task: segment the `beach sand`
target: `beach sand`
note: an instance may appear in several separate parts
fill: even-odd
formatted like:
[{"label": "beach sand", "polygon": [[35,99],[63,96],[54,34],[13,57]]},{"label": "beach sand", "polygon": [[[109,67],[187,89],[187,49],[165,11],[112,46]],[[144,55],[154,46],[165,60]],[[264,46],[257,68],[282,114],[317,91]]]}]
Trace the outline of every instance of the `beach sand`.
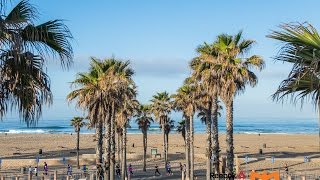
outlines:
[{"label": "beach sand", "polygon": [[[274,134],[234,134],[235,154],[239,156],[242,170],[254,170],[258,171],[265,170],[274,170],[284,172],[285,164],[288,164],[289,172],[297,174],[309,173],[316,174],[320,174],[320,159],[318,135],[296,135]],[[51,170],[55,168],[65,168],[62,162],[62,157],[67,157],[67,163],[72,163],[75,167],[75,154],[76,134],[1,134],[0,137],[0,156],[2,160],[1,171],[20,171],[20,167],[35,166],[35,158],[38,154],[41,148],[43,152],[40,158],[40,166],[46,160]],[[147,173],[142,172],[142,154],[143,150],[142,139],[142,135],[136,134],[128,134],[127,150],[128,164],[131,163],[138,174],[134,177],[143,176],[153,176],[153,168],[155,164],[159,165],[160,171],[164,174],[164,167],[163,162],[160,158],[154,159],[149,157],[147,163],[148,169]],[[179,162],[184,163],[184,143],[181,134],[171,134],[169,138],[169,159],[175,172],[179,171]],[[196,175],[200,177],[205,176],[205,166],[206,134],[195,134],[195,163]],[[89,154],[95,154],[95,144],[93,134],[81,134],[80,144],[81,164],[87,164],[89,168],[93,168],[94,156]],[[150,134],[148,137],[148,148],[147,153],[150,154],[151,148],[156,148],[160,154],[162,151],[162,134]],[[220,134],[220,144],[222,156],[225,156],[225,151],[226,147],[225,140],[225,134]],[[249,161],[246,166],[244,159],[245,154],[249,157]],[[305,156],[309,157],[311,161],[306,163],[304,161]],[[272,156],[276,157],[273,164],[271,160]],[[259,148],[264,152],[261,156],[259,153]],[[266,144],[266,148],[263,148],[263,144]]]}]

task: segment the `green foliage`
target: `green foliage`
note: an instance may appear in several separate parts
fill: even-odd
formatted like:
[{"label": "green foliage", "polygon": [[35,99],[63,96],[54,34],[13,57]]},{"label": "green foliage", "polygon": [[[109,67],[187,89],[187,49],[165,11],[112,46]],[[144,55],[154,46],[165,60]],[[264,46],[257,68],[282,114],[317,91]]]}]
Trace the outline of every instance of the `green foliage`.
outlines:
[{"label": "green foliage", "polygon": [[137,117],[136,122],[137,123],[139,128],[143,133],[147,132],[147,131],[150,127],[151,123],[153,123],[154,122],[152,117],[151,115],[150,106],[148,105],[140,105],[138,109],[138,112],[136,116]]},{"label": "green foliage", "polygon": [[187,120],[183,119],[182,120],[178,122],[178,124],[176,128],[177,128],[177,132],[180,133],[181,133],[182,136],[185,141],[186,131],[186,121]]},{"label": "green foliage", "polygon": [[48,58],[58,56],[63,67],[67,67],[72,63],[73,53],[72,47],[70,41],[73,38],[67,26],[60,20],[51,20],[36,26],[34,23],[38,16],[37,9],[26,0],[24,0],[17,4],[9,13],[5,13],[8,1],[0,1],[1,6],[0,13],[1,11],[0,26],[1,30],[0,35],[0,44],[1,46],[0,61],[0,114],[1,119],[6,114],[9,109],[18,111],[21,118],[28,125],[34,125],[41,116],[43,105],[50,105],[52,102],[52,96],[49,78],[44,67]]},{"label": "green foliage", "polygon": [[316,29],[312,25],[308,24],[282,24],[280,27],[281,31],[273,31],[268,37],[279,41],[283,44],[278,55],[275,58],[275,60],[287,62],[292,63],[293,67],[291,71],[286,79],[282,81],[277,91],[273,95],[273,100],[278,101],[283,101],[290,97],[291,102],[295,104],[300,100],[302,106],[304,102],[309,100],[316,106],[314,107],[319,107],[320,101],[319,102],[320,96],[319,63],[318,59],[320,58],[320,36]]},{"label": "green foliage", "polygon": [[[72,86],[78,88],[67,95],[67,101],[77,101],[76,106],[89,113],[88,114],[88,119],[90,119],[91,124],[94,125],[99,121],[103,121],[109,112],[109,108],[114,105],[117,109],[123,113],[127,110],[131,110],[138,106],[136,101],[135,103],[136,92],[136,88],[134,83],[132,79],[133,71],[130,67],[129,61],[123,61],[117,60],[113,58],[109,59],[101,60],[95,58],[91,58],[91,65],[88,72],[78,74],[76,80],[72,82]],[[124,118],[127,120],[129,118]]]},{"label": "green foliage", "polygon": [[87,125],[87,123],[83,120],[86,120],[82,117],[74,117],[71,121],[71,126],[74,126],[76,132],[80,131],[80,127],[81,129],[82,127]]}]

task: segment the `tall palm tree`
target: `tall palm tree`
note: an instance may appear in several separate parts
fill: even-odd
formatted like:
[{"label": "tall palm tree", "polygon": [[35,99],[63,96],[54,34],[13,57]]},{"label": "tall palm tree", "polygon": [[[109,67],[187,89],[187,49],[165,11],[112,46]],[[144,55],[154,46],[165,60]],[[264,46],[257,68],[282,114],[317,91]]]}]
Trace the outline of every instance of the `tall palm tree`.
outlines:
[{"label": "tall palm tree", "polygon": [[[198,83],[198,91],[202,93],[201,99],[202,103],[200,103],[199,110],[206,112],[206,121],[207,141],[208,145],[207,152],[207,164],[206,179],[209,180],[211,172],[211,158],[212,154],[219,160],[219,148],[218,127],[218,117],[217,115],[218,111],[217,106],[219,91],[221,87],[219,79],[219,75],[217,69],[214,65],[217,61],[219,57],[216,48],[211,44],[205,43],[199,46],[196,50],[199,55],[191,61],[190,66],[193,72],[191,78]],[[219,171],[219,161],[217,161],[214,165],[215,172],[218,173]],[[213,149],[211,147],[213,143]]]},{"label": "tall palm tree", "polygon": [[106,143],[106,156],[108,171],[105,178],[113,180],[115,177],[114,171],[115,169],[115,150],[116,142],[115,144],[116,124],[116,117],[117,109],[121,108],[126,98],[125,94],[130,86],[135,86],[133,81],[132,76],[134,72],[130,67],[129,61],[122,61],[111,58],[112,59],[107,59],[103,61],[99,61],[100,66],[101,65],[103,73],[104,74],[101,79],[101,84],[100,84],[103,88],[104,92],[107,96],[109,102],[106,107],[108,114],[106,118],[105,129],[106,133],[106,141],[110,143]]},{"label": "tall palm tree", "polygon": [[146,171],[146,162],[147,144],[147,132],[150,127],[150,125],[153,121],[153,118],[151,117],[150,106],[146,105],[140,105],[138,111],[136,122],[137,123],[139,128],[142,132],[143,136],[143,145],[144,149],[143,158],[143,171]]},{"label": "tall palm tree", "polygon": [[74,117],[71,121],[71,127],[72,125],[75,129],[76,134],[77,132],[77,141],[76,145],[77,157],[77,168],[80,169],[79,159],[79,155],[80,147],[79,149],[80,143],[80,131],[81,127],[82,127],[86,125],[86,122],[84,122],[84,118],[82,117]]},{"label": "tall palm tree", "polygon": [[168,156],[167,147],[168,143],[166,141],[165,125],[167,124],[169,117],[168,117],[171,111],[172,107],[171,97],[170,97],[168,92],[159,92],[155,95],[154,95],[151,101],[151,111],[155,117],[155,118],[159,123],[161,126],[161,127],[163,134],[163,153],[164,157],[165,163],[166,165],[168,161]]},{"label": "tall palm tree", "polygon": [[109,97],[105,92],[101,82],[101,80],[104,75],[104,69],[101,68],[101,63],[94,58],[91,58],[91,63],[90,67],[89,72],[85,73],[78,73],[76,80],[72,82],[72,87],[78,88],[67,95],[67,100],[70,102],[76,100],[76,105],[80,108],[88,113],[88,119],[90,120],[90,124],[96,127],[96,137],[97,141],[96,152],[96,164],[97,166],[102,164],[102,155],[103,135],[102,137],[103,131],[103,124],[105,121],[105,119],[108,115],[108,111],[106,111],[106,107],[108,106],[108,102],[105,100]]},{"label": "tall palm tree", "polygon": [[126,156],[126,151],[127,131],[127,127],[129,123],[130,118],[132,118],[137,112],[139,105],[138,101],[136,99],[136,93],[137,95],[135,84],[134,86],[133,81],[129,86],[129,83],[126,90],[122,92],[123,96],[123,103],[122,105],[117,112],[117,121],[121,126],[123,131],[122,134],[122,148],[121,177],[122,180],[125,180],[127,176],[126,171],[127,167]]},{"label": "tall palm tree", "polygon": [[[115,97],[112,104],[112,117],[113,117],[111,125],[111,153],[110,174],[111,180],[115,179],[114,171],[115,173],[115,132],[116,128],[115,124],[116,122],[116,118],[117,108],[121,109],[123,107],[123,103],[126,101],[130,101],[131,105],[132,111],[136,109],[136,100],[135,102],[136,94],[136,88],[133,80],[132,77],[134,73],[133,69],[130,66],[130,62],[128,61],[117,61],[114,66],[110,76],[115,76],[111,82],[113,83],[109,84],[113,87],[112,94]],[[121,128],[126,130],[127,125]],[[131,113],[129,117],[133,116],[132,115]],[[125,124],[129,125],[129,123]],[[128,112],[128,107],[127,110]]]},{"label": "tall palm tree", "polygon": [[[114,179],[115,157],[115,123],[117,110],[116,109],[121,106],[124,101],[124,93],[131,84],[132,87],[133,81],[131,77],[133,75],[133,71],[129,66],[129,61],[120,61],[113,58],[109,59],[101,60],[94,58],[92,58],[90,70],[88,73],[80,73],[77,79],[72,83],[76,86],[80,87],[79,89],[75,90],[68,95],[68,99],[69,101],[77,99],[77,106],[87,111],[88,111],[88,116],[92,124],[97,124],[97,131],[102,133],[100,123],[104,123],[105,137],[105,160],[106,164],[105,179]],[[99,158],[97,161],[97,165],[102,163],[102,157],[99,151]]]},{"label": "tall palm tree", "polygon": [[245,56],[248,52],[254,43],[254,40],[246,40],[242,38],[242,31],[233,36],[224,34],[218,36],[217,40],[214,42],[214,46],[217,50],[219,57],[214,65],[220,75],[220,80],[222,86],[220,90],[220,96],[226,107],[226,123],[227,161],[227,173],[233,173],[234,158],[233,131],[233,104],[235,95],[244,92],[246,85],[249,85],[253,87],[257,84],[257,76],[251,70],[253,67],[261,71],[264,67],[264,63],[263,59],[259,56],[255,55],[247,57]]},{"label": "tall palm tree", "polygon": [[50,81],[48,76],[45,71],[44,66],[51,55],[53,57],[58,56],[63,67],[67,67],[72,63],[73,53],[72,47],[70,43],[72,36],[67,26],[60,20],[51,20],[36,26],[33,22],[38,16],[36,8],[25,0],[18,3],[8,14],[5,5],[6,1],[1,1],[1,6],[0,13],[1,17],[0,26],[1,30],[0,39],[1,50],[0,57],[0,118],[4,117],[9,109],[16,109],[23,121],[30,125],[35,125],[42,113],[43,105],[50,105],[52,102],[52,93],[50,87]]},{"label": "tall palm tree", "polygon": [[[183,111],[183,115],[188,119],[189,127],[190,128],[187,134],[189,137],[187,138],[188,142],[185,144],[189,144],[188,145],[186,149],[186,153],[187,155],[190,150],[190,176],[188,172],[187,175],[186,179],[190,179],[192,180],[194,176],[193,171],[194,173],[194,129],[193,120],[196,108],[197,102],[197,98],[196,86],[190,83],[186,83],[176,91],[178,92],[174,96],[173,94],[174,100],[174,105],[176,109],[181,110]],[[187,172],[189,170],[188,166],[187,168]],[[187,79],[186,82],[188,81]],[[188,160],[187,163],[188,165]]]},{"label": "tall palm tree", "polygon": [[[166,146],[166,152],[169,152],[169,133],[175,128],[174,121],[175,120],[171,120],[173,119],[168,118],[165,125],[164,124],[164,128],[163,131],[165,132]],[[162,127],[161,125],[160,128]]]},{"label": "tall palm tree", "polygon": [[[313,105],[317,108],[319,112],[320,104],[320,83],[319,74],[320,72],[318,60],[320,57],[320,36],[318,32],[311,24],[306,23],[302,24],[298,23],[296,24],[283,24],[280,26],[281,30],[279,31],[274,31],[269,35],[267,37],[280,41],[283,45],[280,50],[280,52],[275,58],[275,60],[292,63],[293,67],[291,71],[286,79],[282,81],[278,89],[273,96],[274,101],[283,101],[289,97],[292,103],[297,104],[300,100],[302,106],[305,101],[311,101]],[[320,148],[320,112],[319,114],[319,150]]]}]

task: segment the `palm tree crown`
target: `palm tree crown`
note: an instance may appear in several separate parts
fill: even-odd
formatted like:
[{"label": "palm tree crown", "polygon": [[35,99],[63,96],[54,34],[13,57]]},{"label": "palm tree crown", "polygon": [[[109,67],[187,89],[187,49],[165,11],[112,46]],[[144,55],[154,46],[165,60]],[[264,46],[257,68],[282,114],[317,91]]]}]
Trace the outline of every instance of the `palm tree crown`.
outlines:
[{"label": "palm tree crown", "polygon": [[10,107],[18,110],[20,116],[28,125],[35,124],[42,112],[42,106],[52,104],[52,95],[49,78],[44,69],[44,66],[49,56],[53,57],[58,56],[63,67],[68,67],[72,62],[73,52],[70,40],[72,36],[67,26],[60,20],[53,20],[37,25],[33,24],[37,17],[37,9],[25,0],[18,3],[7,15],[4,6],[5,1],[1,1],[1,6],[0,29],[1,27],[0,40],[1,49],[0,58],[0,117],[2,118]]},{"label": "palm tree crown", "polygon": [[164,124],[166,120],[168,114],[170,114],[172,106],[171,97],[170,97],[168,92],[160,92],[153,96],[153,98],[151,101],[151,110],[155,117],[159,122],[160,124]]},{"label": "palm tree crown", "polygon": [[186,135],[186,121],[187,120],[183,119],[182,120],[178,122],[178,124],[176,128],[177,128],[177,132],[180,133],[181,133],[182,136],[185,141]]},{"label": "palm tree crown", "polygon": [[320,94],[319,90],[320,84],[319,75],[320,69],[318,60],[320,56],[320,36],[316,29],[312,25],[308,24],[284,24],[280,26],[283,31],[273,31],[268,37],[278,40],[283,43],[283,45],[278,56],[275,57],[276,60],[281,61],[288,62],[293,64],[293,68],[289,74],[288,78],[281,82],[280,86],[276,92],[273,96],[274,100],[278,101],[283,100],[288,96],[292,98],[292,102],[296,104],[299,99],[302,103],[307,100],[311,100],[315,106],[319,106],[320,102]]},{"label": "palm tree crown", "polygon": [[88,123],[84,122],[84,118],[82,117],[74,117],[71,121],[71,126],[74,126],[77,133],[79,131],[81,127],[88,125],[86,124]]},{"label": "palm tree crown", "polygon": [[151,123],[153,122],[153,118],[152,118],[150,110],[150,106],[146,105],[140,105],[138,111],[136,122],[138,125],[140,130],[141,129],[143,131],[147,131],[150,127]]}]

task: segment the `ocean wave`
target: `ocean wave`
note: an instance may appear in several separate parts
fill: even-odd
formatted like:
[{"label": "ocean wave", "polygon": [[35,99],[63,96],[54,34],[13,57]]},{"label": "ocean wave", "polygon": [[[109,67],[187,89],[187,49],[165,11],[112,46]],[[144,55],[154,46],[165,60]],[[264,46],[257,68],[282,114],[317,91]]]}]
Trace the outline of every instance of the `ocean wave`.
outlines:
[{"label": "ocean wave", "polygon": [[[130,131],[142,131],[138,128],[136,127],[132,127],[127,129]],[[158,131],[162,129],[158,128],[154,128],[151,127],[147,130],[150,131]]]},{"label": "ocean wave", "polygon": [[267,132],[269,133],[263,132],[250,132],[238,131],[240,132],[236,132],[236,134],[281,134],[279,135],[284,134],[290,134],[288,133],[273,132]]},{"label": "ocean wave", "polygon": [[41,129],[38,129],[34,130],[13,130],[1,131],[0,133],[16,134],[42,134],[46,132],[47,131],[45,131]]},{"label": "ocean wave", "polygon": [[65,129],[70,127],[62,126],[38,126],[36,127],[31,127],[28,129]]}]

